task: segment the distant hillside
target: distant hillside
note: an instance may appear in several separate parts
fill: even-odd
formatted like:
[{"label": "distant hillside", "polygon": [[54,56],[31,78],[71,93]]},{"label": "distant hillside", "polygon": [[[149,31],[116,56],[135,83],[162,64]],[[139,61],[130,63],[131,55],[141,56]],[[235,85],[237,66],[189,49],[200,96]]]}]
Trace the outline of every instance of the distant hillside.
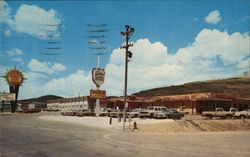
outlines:
[{"label": "distant hillside", "polygon": [[223,79],[215,80],[203,81],[187,83],[182,85],[165,87],[152,89],[147,90],[138,92],[139,93],[134,93],[133,95],[145,97],[149,97],[165,95],[169,95],[188,94],[194,93],[213,92],[236,93],[242,98],[250,98],[250,78],[244,77],[239,77],[235,78]]},{"label": "distant hillside", "polygon": [[63,98],[63,97],[52,95],[44,95],[46,96],[42,96],[37,98],[33,98],[21,100],[18,101],[25,101],[40,102],[48,102],[46,101],[51,100]]}]

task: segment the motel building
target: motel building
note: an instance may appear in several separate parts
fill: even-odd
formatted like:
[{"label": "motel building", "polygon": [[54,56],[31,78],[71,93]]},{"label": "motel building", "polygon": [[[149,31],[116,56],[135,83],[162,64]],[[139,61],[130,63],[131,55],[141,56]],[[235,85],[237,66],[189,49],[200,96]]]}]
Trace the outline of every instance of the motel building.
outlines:
[{"label": "motel building", "polygon": [[72,110],[85,110],[92,109],[94,108],[95,100],[89,98],[89,96],[80,96],[78,97],[66,98],[51,100],[47,101],[47,110],[57,110],[61,111]]}]

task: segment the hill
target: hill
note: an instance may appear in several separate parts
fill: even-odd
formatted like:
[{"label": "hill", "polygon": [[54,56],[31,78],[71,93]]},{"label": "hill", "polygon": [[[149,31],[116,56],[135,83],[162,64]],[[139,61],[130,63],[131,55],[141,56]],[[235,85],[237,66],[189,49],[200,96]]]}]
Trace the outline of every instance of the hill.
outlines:
[{"label": "hill", "polygon": [[242,98],[250,98],[250,78],[248,77],[235,77],[237,78],[232,78],[215,80],[203,81],[187,83],[182,85],[165,87],[157,88],[141,91],[137,93],[134,93],[133,95],[145,97],[149,97],[167,95],[189,94],[195,93],[214,92],[232,93],[236,93]]},{"label": "hill", "polygon": [[24,101],[39,102],[48,102],[46,101],[51,100],[63,98],[63,97],[52,95],[44,95],[46,96],[42,96],[37,98],[33,98],[20,100],[18,101]]}]

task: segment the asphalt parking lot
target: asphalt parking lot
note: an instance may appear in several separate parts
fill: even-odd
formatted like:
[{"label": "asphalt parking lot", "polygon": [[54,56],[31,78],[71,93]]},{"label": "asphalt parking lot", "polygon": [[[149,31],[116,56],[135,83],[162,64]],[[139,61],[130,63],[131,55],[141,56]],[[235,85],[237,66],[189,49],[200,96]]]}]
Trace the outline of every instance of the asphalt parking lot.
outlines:
[{"label": "asphalt parking lot", "polygon": [[135,157],[163,157],[167,156],[176,157],[212,157],[210,156],[217,157],[250,157],[250,131],[216,132],[202,132],[190,133],[186,132],[172,133],[129,132],[122,132],[121,130],[100,128],[76,124],[62,122],[38,120],[38,117],[49,114],[53,116],[53,113],[48,113],[27,114],[14,114],[0,115],[1,130],[0,135],[0,143],[1,157],[66,157],[70,156],[75,157],[82,157],[86,156],[91,157],[118,157],[128,157],[126,156]]}]

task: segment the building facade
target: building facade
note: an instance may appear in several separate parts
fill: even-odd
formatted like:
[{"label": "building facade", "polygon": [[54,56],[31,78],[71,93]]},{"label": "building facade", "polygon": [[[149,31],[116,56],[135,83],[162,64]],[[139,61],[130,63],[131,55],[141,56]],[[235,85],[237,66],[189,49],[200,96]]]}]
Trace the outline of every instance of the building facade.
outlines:
[{"label": "building facade", "polygon": [[78,97],[66,98],[51,100],[47,101],[47,110],[58,110],[62,111],[69,110],[84,110],[93,109],[94,107],[95,101],[94,99],[90,99],[89,96],[80,96]]},{"label": "building facade", "polygon": [[[157,96],[150,98],[142,97],[138,97],[130,94],[127,98],[128,105],[126,110],[131,110],[137,108],[146,108],[150,106],[165,106],[166,108],[179,110],[191,114],[199,114],[203,111],[214,111],[216,107],[221,107],[225,110],[229,110],[232,107],[236,108],[241,111],[242,110],[250,108],[250,99],[246,99],[238,98],[237,95],[228,93],[216,93],[211,92],[207,93],[201,93],[189,94],[177,95]],[[51,100],[47,102],[47,110],[58,110],[62,111],[69,110],[85,110],[94,109],[96,100],[92,99],[88,96],[82,96],[80,97],[66,98]],[[101,108],[118,109],[124,109],[124,97],[108,97],[105,99],[101,99],[100,104]]]},{"label": "building facade", "polygon": [[232,107],[239,109],[237,110],[242,110],[250,108],[250,100],[246,99],[238,98],[237,95],[228,93],[218,93],[208,92],[210,93],[206,93],[186,94],[181,95],[161,96],[153,97],[152,99],[154,100],[151,105],[156,105],[165,106],[168,108],[176,109],[182,111],[192,114],[199,114],[203,112],[201,111],[214,111],[216,107],[220,107],[224,109],[224,110],[228,110]]}]

